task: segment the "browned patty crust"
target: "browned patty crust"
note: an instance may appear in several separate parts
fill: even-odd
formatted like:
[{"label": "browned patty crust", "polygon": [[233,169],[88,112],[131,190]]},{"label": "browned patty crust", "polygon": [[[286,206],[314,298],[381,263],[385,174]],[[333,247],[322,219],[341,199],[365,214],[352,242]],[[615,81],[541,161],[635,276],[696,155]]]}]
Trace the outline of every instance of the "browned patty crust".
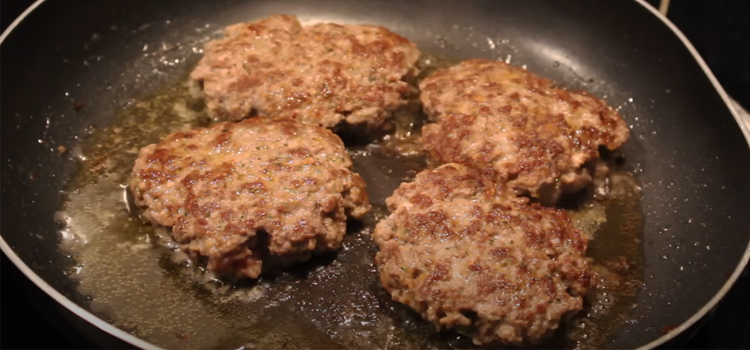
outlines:
[{"label": "browned patty crust", "polygon": [[391,214],[376,226],[373,237],[380,249],[375,257],[382,284],[396,301],[410,306],[439,329],[454,328],[472,338],[475,344],[517,344],[537,342],[556,329],[564,317],[582,309],[582,298],[592,285],[594,278],[585,255],[588,241],[571,223],[564,211],[529,203],[527,198],[517,196],[505,186],[497,183],[470,168],[455,164],[447,164],[435,170],[425,170],[417,175],[415,181],[402,184],[386,202]]},{"label": "browned patty crust", "polygon": [[204,49],[204,56],[191,75],[191,79],[200,83],[210,116],[222,120],[238,120],[250,116],[254,111],[261,115],[294,118],[304,123],[332,127],[343,121],[349,124],[366,124],[372,127],[380,126],[393,111],[405,103],[405,97],[410,94],[410,87],[401,78],[416,72],[415,63],[421,53],[413,42],[383,27],[364,25],[344,25],[328,23],[303,27],[294,16],[276,15],[257,21],[232,25],[225,29],[223,38],[209,42]]},{"label": "browned patty crust", "polygon": [[170,227],[174,238],[187,253],[208,257],[208,269],[229,276],[257,278],[264,262],[287,264],[308,259],[313,252],[338,250],[345,234],[347,214],[360,219],[370,208],[363,179],[351,170],[352,164],[341,140],[327,129],[302,124],[293,120],[256,117],[237,123],[218,123],[212,126],[169,135],[160,142],[142,148],[132,172],[130,186],[137,204],[145,209],[144,216],[155,224]]},{"label": "browned patty crust", "polygon": [[575,191],[590,183],[592,174],[581,166],[598,158],[598,146],[604,146],[613,151],[629,138],[629,129],[618,113],[599,99],[585,92],[573,92],[555,87],[554,83],[524,70],[499,61],[473,59],[437,72],[422,81],[420,98],[427,114],[434,123],[424,126],[422,140],[425,149],[442,164],[452,162],[470,164],[486,172],[493,173],[499,181],[504,182],[519,193],[539,196],[544,187],[552,187],[556,190]]}]

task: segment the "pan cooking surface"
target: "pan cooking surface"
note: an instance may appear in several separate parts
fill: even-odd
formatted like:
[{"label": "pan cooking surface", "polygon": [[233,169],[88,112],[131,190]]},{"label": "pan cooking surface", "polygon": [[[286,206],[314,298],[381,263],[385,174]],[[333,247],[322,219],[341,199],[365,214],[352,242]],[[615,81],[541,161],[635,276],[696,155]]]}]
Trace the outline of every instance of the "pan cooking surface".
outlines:
[{"label": "pan cooking surface", "polygon": [[[344,135],[357,172],[365,179],[374,209],[365,220],[349,222],[349,233],[340,252],[321,256],[287,270],[271,273],[256,281],[221,281],[176,249],[165,230],[153,227],[140,218],[125,189],[130,171],[139,149],[170,133],[209,124],[203,104],[188,91],[185,77],[193,65],[183,65],[184,75],[155,94],[129,102],[108,127],[92,129],[87,139],[70,151],[82,162],[81,171],[74,177],[67,191],[69,199],[56,215],[66,225],[61,231],[64,250],[72,255],[76,263],[71,272],[81,294],[91,297],[91,307],[119,327],[161,347],[224,348],[472,348],[471,340],[450,332],[440,333],[406,306],[395,303],[380,285],[374,259],[377,248],[369,235],[378,220],[388,214],[383,201],[404,181],[409,181],[428,164],[412,150],[424,119],[417,101],[413,101],[395,116],[395,130],[383,140],[368,144],[352,135]],[[628,318],[642,280],[642,221],[639,202],[640,190],[631,174],[620,170],[612,176],[612,199],[606,203],[592,202],[572,212],[572,221],[589,235],[596,238],[591,242],[590,255],[596,259],[596,268],[607,280],[588,301],[587,309],[566,325],[547,345],[580,348],[595,348],[610,338]],[[452,62],[425,54],[420,61],[425,76]],[[632,264],[616,267],[619,257],[627,258]]]},{"label": "pan cooking surface", "polygon": [[[61,1],[47,1],[28,17],[2,42],[2,105],[2,228],[2,238],[30,271],[70,300],[144,339],[166,347],[239,346],[252,335],[262,335],[255,344],[279,342],[274,347],[300,347],[313,342],[323,347],[355,346],[355,333],[369,331],[367,347],[404,344],[415,346],[467,345],[450,334],[439,334],[407,309],[387,301],[367,268],[373,252],[365,231],[375,218],[375,214],[350,233],[345,244],[351,248],[258,283],[225,287],[212,282],[162,249],[153,230],[126,209],[123,185],[135,153],[127,153],[185,125],[204,125],[192,101],[176,104],[184,77],[200,56],[201,45],[225,25],[278,13],[297,13],[304,20],[382,24],[417,42],[423,50],[459,60],[478,57],[506,60],[575,89],[584,88],[620,109],[633,134],[622,150],[626,172],[632,172],[642,187],[640,203],[642,216],[608,214],[607,229],[642,220],[643,239],[640,253],[595,238],[590,247],[591,256],[607,255],[609,248],[641,256],[643,287],[629,312],[611,310],[610,315],[626,315],[625,320],[595,321],[600,330],[568,333],[613,336],[602,347],[631,348],[645,345],[692,317],[720,291],[747,249],[750,205],[750,149],[716,89],[681,41],[643,6],[631,1],[517,2],[477,1],[472,7],[449,1],[262,1],[230,0],[207,2],[182,0],[110,2],[80,0],[75,7]],[[376,207],[404,177],[414,176],[406,162],[375,152],[354,149],[357,170],[365,175]],[[332,290],[312,283],[337,278],[347,281]],[[349,318],[331,319],[355,299],[363,309],[345,310]],[[295,327],[306,330],[274,338],[276,329]],[[213,332],[211,341],[191,330],[202,327]],[[386,325],[364,324],[367,320],[385,320]],[[603,324],[616,325],[619,331],[602,330]],[[282,296],[303,294],[307,297],[284,300]],[[149,105],[158,96],[171,101]],[[386,167],[395,173],[380,176]],[[260,301],[269,296],[276,304]]]}]

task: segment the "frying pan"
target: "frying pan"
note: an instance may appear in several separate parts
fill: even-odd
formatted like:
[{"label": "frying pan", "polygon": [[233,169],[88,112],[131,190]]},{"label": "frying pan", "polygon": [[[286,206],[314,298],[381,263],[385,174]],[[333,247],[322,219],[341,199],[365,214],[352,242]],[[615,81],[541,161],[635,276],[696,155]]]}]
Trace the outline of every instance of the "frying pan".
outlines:
[{"label": "frying pan", "polygon": [[[80,0],[75,3],[49,0],[37,2],[2,35],[0,48],[2,137],[2,215],[0,248],[35,284],[76,315],[115,336],[141,348],[174,347],[185,345],[138,338],[138,327],[126,327],[112,318],[125,308],[138,305],[97,305],[98,296],[85,293],[71,274],[76,259],[61,247],[60,224],[55,215],[69,198],[68,188],[82,165],[74,150],[93,130],[115,123],[119,112],[137,100],[182,80],[200,56],[199,47],[223,25],[260,18],[275,13],[290,13],[304,20],[381,24],[415,41],[422,50],[457,60],[479,57],[507,60],[574,89],[586,89],[620,109],[633,134],[622,152],[642,188],[641,209],[643,217],[643,283],[627,320],[599,346],[615,348],[674,346],[715,306],[737,278],[749,259],[750,223],[750,132],[728,106],[728,98],[700,57],[676,28],[642,1],[595,1],[591,0],[518,2],[504,1],[333,1],[147,0],[117,1]],[[373,191],[387,192],[388,186],[371,186]],[[334,342],[317,346],[336,347],[342,344]],[[276,347],[292,346],[280,339]],[[332,263],[323,261],[319,270]]]}]

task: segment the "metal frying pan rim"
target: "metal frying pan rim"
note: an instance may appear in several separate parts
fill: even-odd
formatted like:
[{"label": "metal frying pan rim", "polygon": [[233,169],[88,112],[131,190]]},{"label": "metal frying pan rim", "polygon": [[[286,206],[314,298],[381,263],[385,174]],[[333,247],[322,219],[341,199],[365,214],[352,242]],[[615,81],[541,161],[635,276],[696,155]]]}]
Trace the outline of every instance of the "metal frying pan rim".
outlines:
[{"label": "metal frying pan rim", "polygon": [[[24,263],[0,235],[0,249],[18,269],[38,287],[58,303],[66,308],[77,316],[85,320],[96,327],[132,345],[142,349],[155,350],[163,350],[163,349],[122,330],[103,320],[92,313],[84,309],[60,293],[40,277]],[[18,17],[10,25],[0,36],[0,46],[4,42],[7,37],[12,31],[20,23],[32,12],[40,6],[46,0],[37,0]]]},{"label": "metal frying pan rim", "polygon": [[[748,244],[743,255],[735,269],[728,279],[720,289],[702,308],[673,330],[668,333],[661,336],[655,340],[638,348],[639,349],[652,349],[662,345],[668,341],[676,337],[684,331],[695,324],[717,305],[736,282],[750,260],[750,244]],[[691,54],[702,69],[724,102],[728,107],[736,122],[742,131],[749,146],[750,146],[750,129],[747,124],[743,121],[734,107],[729,97],[712,72],[695,48],[680,30],[667,18],[663,14],[643,0],[635,0],[641,5],[662,21],[681,41]]]},{"label": "metal frying pan rim", "polygon": [[[0,236],[0,248],[28,279],[57,302],[78,316],[100,329],[139,348],[146,349],[163,349],[155,345],[141,339],[118,328],[91,313],[64,296],[46,282],[27,266]],[[734,117],[737,124],[742,131],[749,146],[750,146],[750,127],[741,118],[733,106],[729,97],[698,52],[680,30],[667,18],[643,0],[634,0],[658,18],[677,36],[699,65]],[[734,271],[715,295],[699,310],[672,331],[638,348],[639,349],[653,349],[676,337],[697,322],[716,306],[738,279],[743,270],[750,260],[750,244],[749,244]],[[0,46],[13,29],[20,23],[33,11],[41,5],[46,0],[37,0],[16,19],[0,36]]]}]

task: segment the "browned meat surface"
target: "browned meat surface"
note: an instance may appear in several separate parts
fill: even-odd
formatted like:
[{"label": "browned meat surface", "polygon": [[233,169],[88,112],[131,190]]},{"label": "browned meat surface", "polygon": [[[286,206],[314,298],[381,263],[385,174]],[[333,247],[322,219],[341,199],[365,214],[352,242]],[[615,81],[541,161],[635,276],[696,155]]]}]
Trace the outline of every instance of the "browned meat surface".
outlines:
[{"label": "browned meat surface", "polygon": [[370,208],[364,182],[359,175],[351,171],[352,164],[341,140],[327,129],[301,124],[293,120],[256,117],[237,123],[219,123],[210,127],[172,134],[158,143],[143,147],[132,171],[130,187],[139,206],[145,208],[144,216],[155,224],[170,227],[173,237],[189,255],[208,257],[208,269],[229,276],[257,278],[264,264],[287,264],[308,259],[312,253],[337,250],[345,234],[347,213],[356,218],[362,217]]},{"label": "browned meat surface", "polygon": [[427,170],[418,174],[414,182],[402,184],[386,202],[391,214],[377,225],[373,236],[380,249],[376,256],[382,284],[396,301],[407,304],[440,329],[453,328],[471,337],[475,344],[517,344],[537,342],[556,329],[563,318],[582,309],[582,297],[592,285],[594,278],[585,255],[588,241],[570,222],[564,211],[528,203],[528,198],[518,197],[506,187],[480,175],[478,171],[456,164],[447,164],[435,170]]},{"label": "browned meat surface", "polygon": [[207,43],[204,56],[190,76],[201,85],[210,116],[223,120],[239,120],[249,116],[254,112],[272,117],[289,117],[310,124],[332,127],[343,121],[349,124],[364,124],[374,127],[381,125],[393,111],[406,102],[405,98],[410,92],[409,85],[400,79],[415,72],[415,63],[420,54],[415,44],[383,27],[364,25],[319,24],[303,28],[294,16],[276,15],[255,22],[235,24],[226,28],[223,38]]},{"label": "browned meat surface", "polygon": [[595,167],[593,163],[598,157],[598,146],[604,146],[612,150],[621,146],[629,138],[629,129],[618,113],[599,99],[585,92],[571,92],[555,87],[553,82],[537,76],[523,69],[511,66],[502,62],[477,59],[463,62],[456,66],[439,71],[422,81],[420,98],[430,119],[436,122],[423,127],[423,147],[441,163],[453,162],[470,164],[495,175],[499,181],[506,182],[517,192],[537,197],[546,192],[552,192],[552,197],[557,197],[560,192],[574,192],[591,182]]}]

